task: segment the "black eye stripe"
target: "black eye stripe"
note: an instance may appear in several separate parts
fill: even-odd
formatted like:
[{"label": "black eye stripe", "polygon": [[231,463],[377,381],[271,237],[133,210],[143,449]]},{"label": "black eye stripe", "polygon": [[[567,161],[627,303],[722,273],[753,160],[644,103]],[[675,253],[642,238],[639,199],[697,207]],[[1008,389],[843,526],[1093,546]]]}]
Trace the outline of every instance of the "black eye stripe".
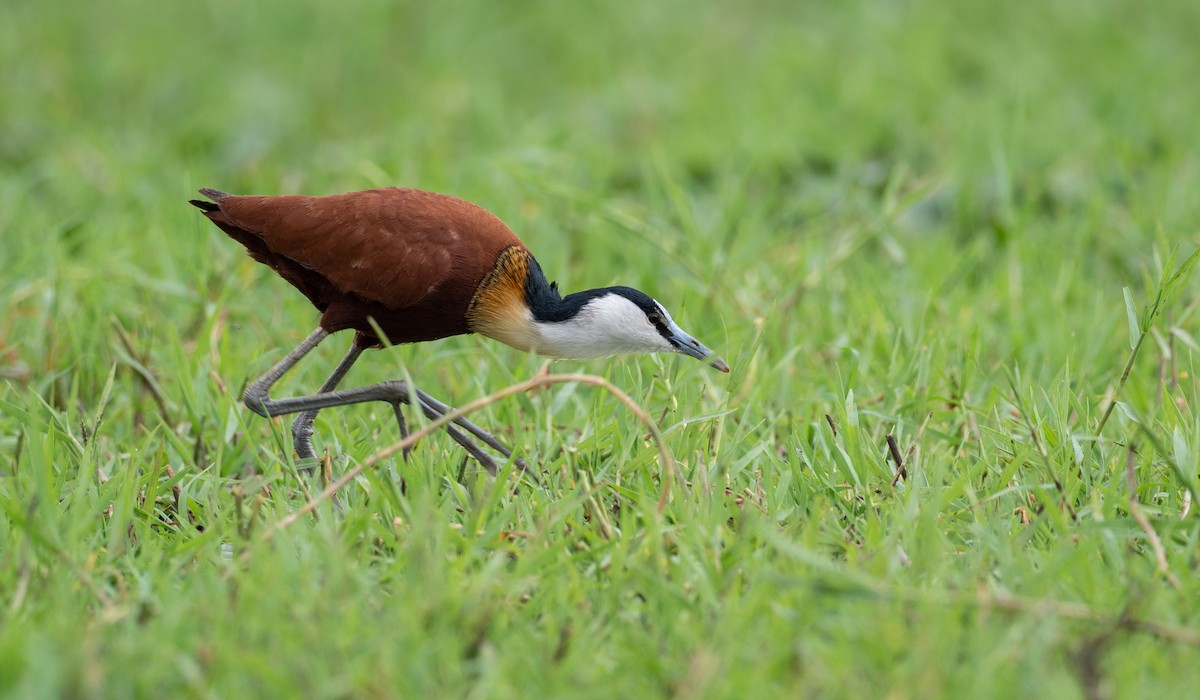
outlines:
[{"label": "black eye stripe", "polygon": [[676,348],[680,347],[679,343],[674,339],[672,334],[661,315],[657,314],[651,314],[648,318],[662,337],[666,339],[672,346]]}]

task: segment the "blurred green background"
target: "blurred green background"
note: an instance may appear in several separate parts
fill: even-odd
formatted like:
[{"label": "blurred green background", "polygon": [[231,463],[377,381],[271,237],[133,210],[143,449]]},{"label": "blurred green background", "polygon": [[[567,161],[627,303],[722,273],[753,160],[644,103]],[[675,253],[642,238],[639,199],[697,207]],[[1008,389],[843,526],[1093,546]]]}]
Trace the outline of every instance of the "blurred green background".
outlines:
[{"label": "blurred green background", "polygon": [[[307,694],[317,696],[737,696],[775,694],[955,697],[1184,695],[1197,684],[1196,525],[1189,488],[1200,452],[1192,363],[1196,285],[1181,277],[1158,314],[1149,310],[1172,253],[1191,254],[1200,222],[1199,4],[1192,2],[681,2],[107,2],[6,0],[0,17],[0,496],[0,691],[13,696]],[[304,502],[283,430],[238,409],[239,389],[315,327],[312,307],[185,204],[199,186],[241,193],[330,193],[396,184],[455,194],[500,214],[566,290],[625,283],[648,291],[735,369],[729,380],[681,358],[648,358],[553,366],[602,373],[658,416],[691,486],[660,516],[653,453],[616,405],[567,388],[483,413],[549,474],[550,491],[505,491],[478,474],[459,484],[459,457],[443,439],[360,484],[347,513],[291,530],[285,544],[258,540],[247,522],[274,522]],[[369,356],[354,383],[411,372],[432,393],[458,404],[534,374],[541,361],[471,337]],[[365,407],[323,413],[316,434],[342,471],[395,438],[385,412]],[[1137,495],[1162,539],[1170,582],[1127,504],[1126,462],[1136,465]],[[916,478],[894,483],[884,435],[895,434]],[[291,391],[320,382],[341,346],[298,370]],[[1176,632],[1138,636],[1123,619],[1155,618]],[[183,522],[174,486],[203,523]],[[1120,374],[1142,332],[1146,334],[1125,385]],[[1106,428],[1100,419],[1114,397],[1123,403]],[[1007,594],[1045,603],[997,604]],[[222,543],[246,556],[226,561]]]},{"label": "blurred green background", "polygon": [[[4,61],[10,67],[3,104],[4,226],[8,277],[29,277],[60,261],[153,295],[156,280],[186,296],[223,282],[238,255],[177,202],[203,185],[239,192],[327,192],[405,184],[457,194],[500,213],[570,289],[624,278],[657,290],[656,275],[720,295],[720,323],[737,325],[762,315],[792,344],[806,339],[805,307],[768,305],[827,264],[821,241],[874,215],[889,244],[863,265],[877,272],[852,281],[866,295],[882,273],[918,302],[947,291],[922,265],[954,266],[960,276],[1005,274],[1004,258],[1031,238],[1045,258],[1022,260],[1027,276],[1079,274],[1120,286],[1135,278],[1155,236],[1178,237],[1196,225],[1195,100],[1186,87],[1200,60],[1190,46],[1194,17],[1187,2],[1147,10],[1122,3],[966,3],[646,3],[617,9],[603,3],[353,3],[342,5],[204,3],[186,8],[121,2],[103,6],[11,2],[4,9]],[[1007,308],[1019,338],[1044,319]],[[883,213],[878,206],[890,184],[900,204]],[[629,252],[653,258],[654,266],[637,266]],[[115,306],[120,317],[137,315],[137,306]],[[777,264],[757,266],[766,250]]]}]

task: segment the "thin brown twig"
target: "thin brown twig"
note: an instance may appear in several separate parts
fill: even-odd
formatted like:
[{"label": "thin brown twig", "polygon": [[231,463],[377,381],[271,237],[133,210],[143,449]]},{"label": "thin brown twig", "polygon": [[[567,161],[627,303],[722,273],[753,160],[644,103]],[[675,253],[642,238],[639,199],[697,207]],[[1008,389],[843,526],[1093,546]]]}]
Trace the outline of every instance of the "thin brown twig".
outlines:
[{"label": "thin brown twig", "polygon": [[[1041,599],[1012,596],[980,595],[972,597],[962,597],[957,602],[969,603],[981,608],[1010,612],[1052,616],[1058,618],[1100,623],[1113,623],[1113,619],[1085,604],[1051,599]],[[1114,621],[1118,628],[1142,632],[1161,639],[1200,647],[1200,632],[1191,628],[1123,615]]]},{"label": "thin brown twig", "polygon": [[895,487],[901,478],[907,481],[907,472],[905,463],[894,435],[888,433],[886,439],[891,457],[895,464],[897,471],[890,485]]},{"label": "thin brown twig", "polygon": [[898,590],[874,582],[866,584],[866,590],[882,599],[943,606],[956,605],[970,606],[979,609],[1073,620],[1098,624],[1113,625],[1119,629],[1140,632],[1164,640],[1200,647],[1200,631],[1193,628],[1159,621],[1133,617],[1127,610],[1116,618],[1084,603],[1047,598],[1033,598],[983,590],[973,593],[958,591],[947,591],[939,595],[922,591]]},{"label": "thin brown twig", "polygon": [[1135,453],[1132,445],[1130,445],[1127,453],[1126,468],[1126,478],[1129,491],[1129,507],[1130,513],[1146,535],[1154,552],[1157,565],[1158,572],[1164,575],[1168,582],[1176,589],[1180,588],[1180,581],[1169,571],[1165,551],[1160,539],[1148,519],[1141,510],[1137,498],[1137,481],[1135,471]]},{"label": "thin brown twig", "polygon": [[[182,490],[178,483],[173,483],[171,487],[174,508],[175,520],[181,524],[187,514],[183,510],[181,500]],[[176,474],[172,467],[169,464],[165,466],[165,474],[169,480],[173,480]]]},{"label": "thin brown twig", "polygon": [[25,434],[24,429],[18,432],[13,452],[13,458],[11,476],[16,477],[19,473],[20,463],[22,455],[22,451],[25,439]]},{"label": "thin brown twig", "polygon": [[1146,338],[1157,320],[1170,293],[1166,287],[1173,287],[1174,282],[1190,270],[1191,265],[1195,262],[1197,253],[1193,252],[1186,262],[1175,273],[1166,283],[1160,282],[1154,301],[1147,311],[1144,321],[1139,320],[1140,332],[1139,336],[1133,346],[1117,383],[1113,389],[1111,399],[1108,403],[1096,428],[1095,435],[1098,440],[1101,436],[1103,431],[1117,404],[1117,400],[1131,373],[1133,366]]},{"label": "thin brown twig", "polygon": [[[1020,596],[981,588],[974,593],[961,590],[931,591],[891,586],[857,572],[845,571],[829,562],[824,562],[826,572],[839,572],[848,578],[844,582],[850,586],[846,589],[866,594],[879,600],[945,607],[960,605],[987,611],[995,611],[1072,620],[1114,627],[1118,629],[1142,633],[1163,640],[1200,648],[1200,631],[1190,626],[1178,625],[1155,620],[1134,617],[1127,608],[1115,618],[1109,613],[1080,602]],[[804,560],[810,560],[806,551]]]},{"label": "thin brown twig", "polygon": [[148,390],[158,407],[162,418],[167,424],[171,424],[171,419],[164,395],[156,379],[148,366],[148,358],[138,353],[133,344],[132,339],[119,320],[113,318],[119,340],[132,361],[126,363],[134,372],[144,386]]},{"label": "thin brown twig", "polygon": [[[381,461],[412,446],[417,442],[456,419],[462,417],[507,397],[547,385],[565,383],[581,383],[601,388],[618,398],[649,430],[658,450],[664,470],[672,473],[685,485],[684,477],[668,448],[658,427],[647,413],[630,397],[610,382],[602,378],[584,374],[563,374],[559,375],[540,375],[497,391],[444,414],[398,442],[380,450],[360,464],[350,469],[316,496],[298,509],[281,519],[267,534],[270,534],[288,527],[313,510],[322,502],[331,498],[343,487],[361,474]],[[670,480],[666,478],[658,504],[658,512],[663,512],[669,495]]]}]

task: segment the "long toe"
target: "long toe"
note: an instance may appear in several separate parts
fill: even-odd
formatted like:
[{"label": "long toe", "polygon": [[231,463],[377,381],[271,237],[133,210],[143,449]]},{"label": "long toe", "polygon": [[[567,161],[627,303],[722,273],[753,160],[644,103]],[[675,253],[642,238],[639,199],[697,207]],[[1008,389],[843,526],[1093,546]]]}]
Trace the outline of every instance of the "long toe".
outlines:
[{"label": "long toe", "polygon": [[[481,448],[455,427],[463,429],[502,455],[506,459],[512,458],[516,466],[524,472],[532,474],[523,460],[513,456],[513,452],[490,433],[464,417],[458,417],[445,426],[448,433],[489,471],[494,474],[498,471],[498,465]],[[435,419],[453,410],[448,406],[422,391],[418,390],[415,393],[423,411],[430,419]]]},{"label": "long toe", "polygon": [[[461,427],[507,458],[512,456],[511,450],[490,433],[465,417],[454,418],[453,423]],[[417,390],[418,399],[427,409],[431,409],[439,415],[443,415],[455,409],[453,409],[424,392]]]},{"label": "long toe", "polygon": [[[291,429],[293,437],[293,446],[298,458],[302,460],[316,460],[316,455],[312,445],[313,427],[313,420],[316,416],[309,416],[307,411],[299,415],[292,423]],[[306,464],[301,467],[306,471],[312,471],[314,465]]]}]

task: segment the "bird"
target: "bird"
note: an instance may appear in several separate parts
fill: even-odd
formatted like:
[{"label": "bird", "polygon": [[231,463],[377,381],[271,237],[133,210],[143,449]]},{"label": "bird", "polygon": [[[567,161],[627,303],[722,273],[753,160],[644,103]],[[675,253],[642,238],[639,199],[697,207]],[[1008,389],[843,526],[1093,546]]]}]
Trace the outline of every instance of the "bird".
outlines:
[{"label": "bird", "polygon": [[[727,374],[730,368],[719,356],[680,328],[662,304],[643,292],[626,286],[610,286],[562,295],[521,240],[499,217],[484,208],[453,196],[411,188],[391,187],[324,196],[284,195],[235,195],[206,187],[198,191],[207,199],[188,200],[258,262],[270,268],[304,295],[320,313],[319,325],[300,344],[244,390],[243,404],[261,417],[299,413],[292,424],[293,448],[300,459],[316,458],[312,443],[314,421],[320,409],[376,401],[392,404],[402,437],[408,434],[400,404],[414,404],[432,420],[452,409],[403,380],[341,390],[337,387],[365,350],[474,333],[541,356],[564,359],[587,359],[638,353],[682,353]],[[314,395],[272,399],[273,385],[332,333],[354,330],[350,349]],[[446,432],[489,471],[496,472],[497,464],[465,431],[525,469],[525,464],[494,436],[463,417],[446,424]]]}]

